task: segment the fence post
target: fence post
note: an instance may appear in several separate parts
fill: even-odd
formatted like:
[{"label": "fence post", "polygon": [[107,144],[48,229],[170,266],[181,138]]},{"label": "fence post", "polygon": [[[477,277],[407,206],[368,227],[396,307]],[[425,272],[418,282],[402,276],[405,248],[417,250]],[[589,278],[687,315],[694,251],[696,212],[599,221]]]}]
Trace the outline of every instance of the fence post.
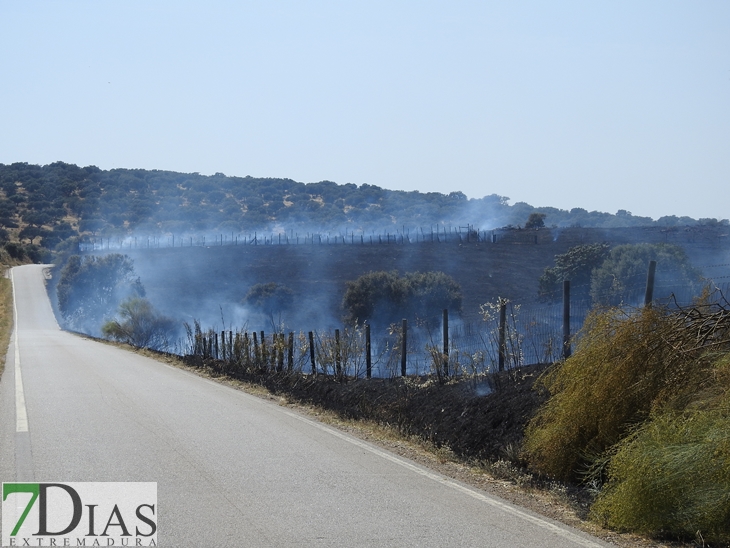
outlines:
[{"label": "fence post", "polygon": [[571,336],[570,329],[570,280],[564,280],[563,285],[563,358],[566,359],[570,357],[571,353],[570,336]]},{"label": "fence post", "polygon": [[499,312],[499,349],[498,368],[499,372],[504,371],[506,358],[506,299],[500,299],[499,302],[500,307]]},{"label": "fence post", "polygon": [[406,358],[407,354],[407,319],[402,319],[402,335],[401,358],[401,376],[405,377],[406,375],[407,362]]},{"label": "fence post", "polygon": [[365,343],[366,353],[366,376],[369,380],[372,375],[372,367],[371,344],[371,339],[370,324],[365,324],[365,335],[366,339]]},{"label": "fence post", "polygon": [[646,308],[650,307],[653,300],[653,294],[655,278],[656,264],[657,264],[655,260],[649,261],[649,266],[647,276],[646,288],[644,304]]},{"label": "fence post", "polygon": [[449,340],[448,313],[448,309],[443,309],[443,369],[444,377],[448,377],[449,373]]},{"label": "fence post", "polygon": [[282,373],[284,364],[284,353],[285,337],[283,333],[278,334],[276,339],[278,342],[276,350],[277,352],[277,371]]},{"label": "fence post", "polygon": [[313,332],[311,331],[308,333],[309,337],[310,361],[312,370],[312,374],[316,374],[315,353]]},{"label": "fence post", "polygon": [[336,374],[338,377],[342,375],[341,352],[340,351],[340,330],[335,328],[335,358]]},{"label": "fence post", "polygon": [[219,347],[218,334],[216,333],[214,334],[215,338],[215,344],[214,349],[215,347],[215,353],[214,358],[217,359],[219,358]]},{"label": "fence post", "polygon": [[288,339],[288,359],[287,368],[289,372],[293,371],[293,362],[294,340],[294,333],[290,331]]},{"label": "fence post", "polygon": [[225,331],[221,331],[221,359],[226,360],[226,338]]},{"label": "fence post", "polygon": [[264,368],[268,372],[269,370],[269,359],[268,350],[265,339],[265,333],[264,330],[260,331],[260,342],[261,362]]},{"label": "fence post", "polygon": [[254,367],[261,367],[261,358],[257,334],[254,330],[252,333],[254,350]]}]

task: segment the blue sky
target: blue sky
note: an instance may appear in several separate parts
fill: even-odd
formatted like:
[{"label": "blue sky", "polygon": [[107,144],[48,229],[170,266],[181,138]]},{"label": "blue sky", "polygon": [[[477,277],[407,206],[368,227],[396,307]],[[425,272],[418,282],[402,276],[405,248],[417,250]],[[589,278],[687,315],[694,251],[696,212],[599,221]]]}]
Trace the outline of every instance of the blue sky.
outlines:
[{"label": "blue sky", "polygon": [[549,2],[317,1],[67,1],[0,0],[0,164],[21,161],[44,164],[58,160],[108,169],[120,167],[289,178],[304,182],[368,183],[391,189],[449,192],[459,190],[474,198],[495,193],[534,205],[616,212],[619,208],[656,218],[665,215],[730,218],[730,3],[726,1],[553,1]]}]

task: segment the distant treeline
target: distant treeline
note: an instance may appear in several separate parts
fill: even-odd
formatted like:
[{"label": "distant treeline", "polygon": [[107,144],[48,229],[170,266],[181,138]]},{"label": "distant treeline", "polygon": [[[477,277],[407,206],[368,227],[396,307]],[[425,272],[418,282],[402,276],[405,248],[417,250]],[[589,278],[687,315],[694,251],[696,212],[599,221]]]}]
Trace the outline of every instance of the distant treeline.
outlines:
[{"label": "distant treeline", "polygon": [[509,206],[509,198],[493,194],[477,199],[468,199],[462,192],[428,193],[387,190],[374,185],[339,184],[332,182],[302,183],[287,179],[225,176],[221,172],[211,176],[155,170],[131,169],[102,170],[94,166],[81,167],[60,162],[42,166],[23,163],[0,164],[0,243],[12,241],[53,250],[69,238],[118,237],[134,234],[152,235],[250,232],[257,230],[335,231],[340,232],[418,229],[424,227],[471,226],[478,230],[524,226],[532,213],[544,214],[545,226],[605,227],[710,225],[727,224],[726,220],[668,216],[655,220],[622,210],[613,214],[576,208],[567,211],[550,207],[534,207],[522,201]]}]

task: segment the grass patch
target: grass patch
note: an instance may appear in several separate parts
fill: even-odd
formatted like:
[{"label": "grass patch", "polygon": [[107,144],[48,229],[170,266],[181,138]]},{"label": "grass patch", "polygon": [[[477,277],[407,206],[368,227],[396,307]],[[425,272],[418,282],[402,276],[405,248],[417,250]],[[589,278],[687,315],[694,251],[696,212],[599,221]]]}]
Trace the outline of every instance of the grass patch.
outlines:
[{"label": "grass patch", "polygon": [[8,348],[13,325],[13,309],[12,284],[9,278],[2,277],[0,280],[0,377],[4,370],[6,356]]}]

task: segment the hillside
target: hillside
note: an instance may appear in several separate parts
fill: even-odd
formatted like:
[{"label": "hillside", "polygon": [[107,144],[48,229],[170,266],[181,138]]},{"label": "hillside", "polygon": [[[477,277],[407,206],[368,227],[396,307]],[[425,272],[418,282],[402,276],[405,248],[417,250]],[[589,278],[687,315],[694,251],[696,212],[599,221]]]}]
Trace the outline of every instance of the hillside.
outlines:
[{"label": "hillside", "polygon": [[253,232],[348,235],[425,232],[463,229],[490,230],[500,227],[524,226],[532,213],[543,213],[545,225],[551,227],[727,226],[727,221],[669,216],[657,220],[636,216],[623,209],[613,214],[575,208],[569,211],[550,207],[535,207],[523,202],[510,205],[508,197],[485,193],[484,198],[470,199],[457,190],[447,194],[394,191],[372,185],[338,184],[328,181],[305,183],[284,179],[227,176],[220,173],[210,176],[154,170],[128,169],[102,170],[94,166],[81,167],[60,162],[43,166],[22,163],[0,164],[0,242],[24,242],[37,255],[36,245],[52,251],[72,236],[87,240],[95,238],[155,237],[200,238],[207,234],[210,240],[219,234],[250,236]]}]

